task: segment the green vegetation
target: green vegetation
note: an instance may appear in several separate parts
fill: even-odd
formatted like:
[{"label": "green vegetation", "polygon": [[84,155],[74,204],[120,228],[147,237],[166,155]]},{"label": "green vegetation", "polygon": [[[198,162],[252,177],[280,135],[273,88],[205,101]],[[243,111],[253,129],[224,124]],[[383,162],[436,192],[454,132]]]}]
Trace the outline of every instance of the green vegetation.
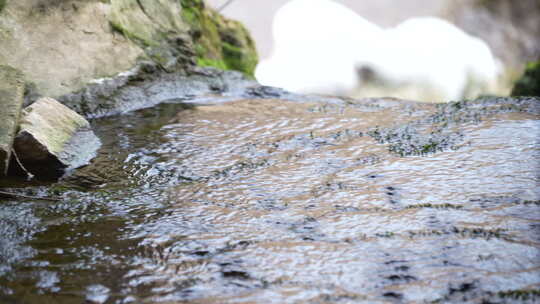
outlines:
[{"label": "green vegetation", "polygon": [[144,47],[152,46],[153,45],[152,40],[140,35],[139,35],[135,32],[130,31],[129,29],[120,23],[118,23],[111,21],[110,23],[113,30],[121,34],[125,37],[132,41],[133,41]]},{"label": "green vegetation", "polygon": [[6,0],[0,0],[0,12],[4,9],[6,2]]},{"label": "green vegetation", "polygon": [[521,300],[525,301],[526,300],[533,300],[540,299],[540,289],[533,289],[531,290],[516,290],[502,291],[498,293],[498,296],[504,299],[510,298],[509,299]]},{"label": "green vegetation", "polygon": [[255,46],[248,33],[241,23],[227,19],[211,9],[206,7],[203,0],[182,0],[178,2],[143,2],[124,0],[119,0],[113,3],[112,12],[109,19],[112,28],[144,49],[147,57],[159,64],[165,70],[174,71],[177,64],[194,63],[200,66],[209,66],[225,70],[236,70],[252,77],[258,60]]},{"label": "green vegetation", "polygon": [[227,70],[236,70],[242,72],[248,76],[253,77],[255,68],[258,61],[258,56],[256,52],[255,45],[248,32],[242,24],[236,21],[226,19],[213,10],[206,8],[203,1],[197,0],[182,0],[182,18],[186,24],[190,26],[190,35],[193,41],[197,64],[200,66],[209,66]]},{"label": "green vegetation", "polygon": [[539,205],[540,207],[540,200],[526,200],[522,202],[522,204],[527,205]]},{"label": "green vegetation", "polygon": [[512,92],[512,96],[540,96],[540,61],[532,62],[528,64],[524,74],[516,83],[514,88]]},{"label": "green vegetation", "polygon": [[202,57],[198,57],[197,60],[197,64],[198,66],[207,67],[213,67],[224,70],[230,69],[229,68],[226,63],[222,60],[212,59]]}]

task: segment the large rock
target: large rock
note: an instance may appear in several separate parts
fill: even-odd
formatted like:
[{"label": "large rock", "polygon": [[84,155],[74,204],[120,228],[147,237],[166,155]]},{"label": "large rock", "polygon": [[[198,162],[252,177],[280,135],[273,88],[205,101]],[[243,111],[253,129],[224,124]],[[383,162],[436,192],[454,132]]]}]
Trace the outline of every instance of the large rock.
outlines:
[{"label": "large rock", "polygon": [[243,94],[246,89],[258,85],[255,81],[236,71],[224,71],[209,67],[192,69],[189,76],[178,73],[160,73],[155,63],[144,62],[128,72],[112,78],[101,79],[74,93],[61,96],[58,100],[76,112],[90,118],[94,118],[115,115],[153,106],[165,101],[175,101],[193,99],[195,95],[202,97],[219,93],[234,95]]},{"label": "large rock", "polygon": [[33,84],[38,95],[57,97],[80,90],[93,79],[111,77],[131,69],[141,60],[153,61],[159,66],[161,72],[181,72],[196,64],[236,70],[249,74],[253,73],[257,58],[254,45],[242,25],[228,20],[205,6],[203,1],[197,0],[112,0],[108,1],[96,0],[7,0],[4,8],[0,13],[0,64],[8,64],[24,72]]},{"label": "large rock", "polygon": [[20,128],[14,142],[14,148],[19,160],[28,171],[40,179],[53,179],[61,177],[67,169],[76,168],[86,164],[96,155],[96,151],[101,146],[100,141],[92,131],[89,122],[78,114],[51,98],[41,98],[32,105],[24,109],[22,113]]},{"label": "large rock", "polygon": [[[17,70],[7,66],[0,66],[0,149],[0,177],[6,174],[10,159],[13,140],[16,132],[23,100],[24,90],[24,82],[22,73]],[[2,3],[0,0],[0,9]]]}]

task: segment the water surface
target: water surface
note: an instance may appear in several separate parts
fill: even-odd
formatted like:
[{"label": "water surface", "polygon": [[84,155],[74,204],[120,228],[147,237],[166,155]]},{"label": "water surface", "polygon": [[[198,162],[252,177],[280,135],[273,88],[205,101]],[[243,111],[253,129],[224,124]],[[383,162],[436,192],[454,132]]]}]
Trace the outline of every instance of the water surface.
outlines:
[{"label": "water surface", "polygon": [[304,102],[272,99],[252,99],[210,104],[167,104],[118,117],[97,119],[92,122],[104,145],[97,159],[54,185],[38,184],[20,190],[20,182],[5,182],[10,191],[23,191],[34,196],[59,197],[59,201],[1,199],[0,208],[0,302],[17,303],[291,303],[496,302],[534,302],[540,300],[540,229],[539,184],[540,128],[538,100],[493,99],[444,105],[420,104],[388,99],[326,103],[310,99]]}]

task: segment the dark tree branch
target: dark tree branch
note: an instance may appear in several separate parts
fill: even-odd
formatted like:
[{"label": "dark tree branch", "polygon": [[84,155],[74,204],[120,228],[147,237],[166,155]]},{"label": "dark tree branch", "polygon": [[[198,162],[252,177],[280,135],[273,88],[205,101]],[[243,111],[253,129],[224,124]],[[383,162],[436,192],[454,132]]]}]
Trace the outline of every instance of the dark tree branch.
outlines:
[{"label": "dark tree branch", "polygon": [[227,7],[235,1],[233,0],[227,0],[224,4],[217,9],[218,12],[221,12],[222,11]]}]

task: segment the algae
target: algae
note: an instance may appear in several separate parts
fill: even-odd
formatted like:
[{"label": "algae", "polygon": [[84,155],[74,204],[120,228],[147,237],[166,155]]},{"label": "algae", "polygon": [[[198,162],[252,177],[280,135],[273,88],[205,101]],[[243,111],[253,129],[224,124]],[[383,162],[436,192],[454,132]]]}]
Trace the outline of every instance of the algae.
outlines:
[{"label": "algae", "polygon": [[524,74],[516,83],[514,88],[512,92],[512,96],[540,96],[540,60],[535,62],[531,62],[528,64]]},{"label": "algae", "polygon": [[518,289],[520,290],[515,290],[501,291],[497,293],[498,296],[503,299],[510,299],[526,301],[527,300],[535,300],[540,298],[540,289]]},{"label": "algae", "polygon": [[239,22],[225,18],[215,11],[205,6],[204,2],[199,0],[182,0],[182,19],[191,27],[189,32],[193,41],[197,64],[200,66],[208,66],[226,70],[234,70],[242,72],[248,76],[253,77],[255,68],[258,62],[258,57],[254,43],[245,27]]},{"label": "algae", "polygon": [[[112,2],[112,12],[109,19],[112,28],[144,49],[147,56],[168,71],[175,70],[175,66],[179,63],[181,68],[188,64],[194,63],[203,67],[208,66],[226,70],[236,70],[253,77],[258,58],[253,40],[249,36],[248,32],[241,23],[227,19],[206,6],[203,0],[183,0],[179,2],[166,0],[153,1],[143,0],[136,1],[118,0]],[[194,56],[195,60],[189,60]]]}]

